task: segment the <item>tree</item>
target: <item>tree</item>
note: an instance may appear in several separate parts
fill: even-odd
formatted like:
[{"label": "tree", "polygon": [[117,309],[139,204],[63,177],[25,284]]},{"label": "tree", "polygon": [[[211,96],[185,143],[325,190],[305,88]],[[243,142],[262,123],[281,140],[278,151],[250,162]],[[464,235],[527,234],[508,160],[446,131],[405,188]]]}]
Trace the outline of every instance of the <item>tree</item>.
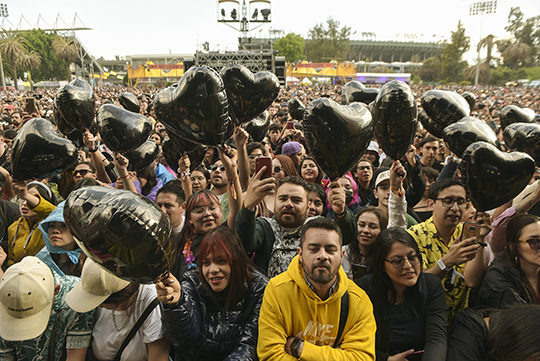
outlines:
[{"label": "tree", "polygon": [[508,16],[508,21],[509,25],[506,26],[505,29],[507,31],[517,38],[517,35],[523,25],[523,22],[524,14],[521,12],[520,7],[512,7]]},{"label": "tree", "polygon": [[[491,69],[486,61],[480,64],[479,75],[479,83],[485,84],[489,84],[491,79]],[[467,80],[474,81],[476,76],[477,64],[474,65],[466,69],[464,73],[464,78]]]},{"label": "tree", "polygon": [[441,76],[441,60],[438,56],[428,58],[424,61],[422,66],[418,69],[418,74],[423,81],[432,82],[440,80]]},{"label": "tree", "polygon": [[41,65],[36,69],[32,71],[32,77],[33,81],[38,82],[43,80],[66,79],[67,77],[65,62],[57,57],[52,46],[53,42],[57,37],[56,33],[47,33],[42,30],[34,29],[27,32],[25,36],[26,38],[26,44],[29,51],[34,51],[40,54],[41,58]]},{"label": "tree", "polygon": [[447,44],[443,50],[441,57],[441,69],[443,78],[450,82],[460,82],[463,76],[463,72],[468,66],[467,62],[462,60],[463,56],[470,48],[470,38],[465,33],[465,29],[461,23],[461,21],[458,22],[457,30],[452,32],[451,39],[451,43]]},{"label": "tree", "polygon": [[495,40],[495,36],[490,34],[481,40],[478,45],[479,51],[483,48],[485,47],[487,51],[487,54],[485,62],[489,65],[491,65],[492,58],[492,54],[493,46],[495,43],[494,38]]},{"label": "tree", "polygon": [[389,73],[389,68],[382,65],[378,65],[370,72],[375,73]]},{"label": "tree", "polygon": [[525,43],[517,42],[507,47],[502,54],[505,63],[511,65],[514,71],[518,65],[523,62],[527,60],[531,52],[531,47]]},{"label": "tree", "polygon": [[24,33],[20,32],[10,32],[3,29],[2,38],[0,45],[0,51],[2,51],[3,56],[9,59],[11,63],[13,71],[12,74],[15,89],[18,89],[17,82],[17,77],[16,68],[17,62],[20,57],[27,52],[27,48],[24,43],[25,39],[24,37]]},{"label": "tree", "polygon": [[305,45],[305,52],[308,60],[316,62],[345,59],[349,50],[349,38],[351,34],[351,28],[346,26],[339,29],[340,22],[329,17],[327,21],[326,28],[324,24],[320,23],[316,25],[309,31],[308,40]]},{"label": "tree", "polygon": [[278,50],[280,56],[285,56],[288,63],[289,62],[295,62],[304,59],[304,40],[302,36],[294,33],[290,33],[285,36],[279,39],[274,43],[274,49]]},{"label": "tree", "polygon": [[78,48],[73,38],[69,37],[65,37],[57,36],[52,45],[55,53],[58,58],[64,60],[68,73],[68,81],[72,80],[71,79],[71,72],[69,68],[71,62],[77,58],[78,52]]},{"label": "tree", "polygon": [[41,56],[36,52],[32,50],[32,51],[29,52],[21,56],[18,60],[18,64],[17,64],[22,70],[26,70],[28,75],[29,81],[32,87],[32,81],[31,70],[38,69],[41,64]]}]

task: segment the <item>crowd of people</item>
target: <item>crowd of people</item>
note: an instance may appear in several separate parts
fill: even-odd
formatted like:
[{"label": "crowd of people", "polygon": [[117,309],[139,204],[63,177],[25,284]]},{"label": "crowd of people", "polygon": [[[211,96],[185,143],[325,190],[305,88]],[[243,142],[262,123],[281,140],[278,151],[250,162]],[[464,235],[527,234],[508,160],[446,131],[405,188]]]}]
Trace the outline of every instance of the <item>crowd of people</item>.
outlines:
[{"label": "crowd of people", "polygon": [[[412,143],[403,159],[389,159],[374,138],[355,167],[337,179],[331,181],[307,148],[302,120],[290,117],[289,102],[294,98],[305,104],[324,96],[341,104],[341,85],[295,86],[284,87],[268,109],[272,121],[262,141],[256,141],[239,126],[225,146],[209,147],[202,164],[192,167],[193,160],[185,154],[177,164],[168,164],[162,154],[143,170],[135,170],[123,154],[111,152],[96,133],[84,132],[77,164],[48,179],[13,180],[11,172],[12,143],[22,126],[32,118],[43,117],[56,125],[53,108],[56,89],[2,92],[0,103],[0,266],[0,360],[293,360],[450,360],[540,360],[540,340],[536,333],[540,319],[540,175],[540,168],[520,195],[496,209],[480,212],[473,207],[457,166],[460,161],[443,143],[419,125]],[[104,269],[82,251],[64,219],[64,202],[75,189],[93,186],[120,188],[148,198],[168,216],[173,234],[170,273],[152,285],[126,281]],[[540,117],[540,90],[520,87],[451,86],[440,89],[476,94],[476,104],[470,115],[499,126],[500,109],[509,104],[531,109]],[[149,138],[160,146],[171,135],[153,112],[153,98],[162,89],[111,87],[95,88],[96,108],[107,103],[118,104],[118,95],[127,91],[137,95],[141,113],[151,120],[154,128]],[[421,95],[434,86],[412,86],[419,105]],[[37,99],[35,112],[28,114],[25,101],[28,96]],[[469,233],[471,223],[477,228],[474,234]]]}]

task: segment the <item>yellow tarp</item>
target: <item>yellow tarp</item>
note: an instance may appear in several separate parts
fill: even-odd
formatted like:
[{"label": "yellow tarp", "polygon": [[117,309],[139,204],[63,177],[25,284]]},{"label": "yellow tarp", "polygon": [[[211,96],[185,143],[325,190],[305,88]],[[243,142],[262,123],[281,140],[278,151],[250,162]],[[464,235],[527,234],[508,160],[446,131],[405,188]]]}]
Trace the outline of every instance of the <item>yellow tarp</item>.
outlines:
[{"label": "yellow tarp", "polygon": [[179,78],[183,76],[184,72],[183,63],[171,64],[155,64],[151,61],[147,61],[144,65],[128,65],[128,75],[129,79],[150,78]]},{"label": "yellow tarp", "polygon": [[313,63],[303,62],[296,64],[289,64],[287,68],[287,76],[290,77],[352,77],[356,75],[356,69],[354,63],[339,63],[335,62],[325,63]]}]

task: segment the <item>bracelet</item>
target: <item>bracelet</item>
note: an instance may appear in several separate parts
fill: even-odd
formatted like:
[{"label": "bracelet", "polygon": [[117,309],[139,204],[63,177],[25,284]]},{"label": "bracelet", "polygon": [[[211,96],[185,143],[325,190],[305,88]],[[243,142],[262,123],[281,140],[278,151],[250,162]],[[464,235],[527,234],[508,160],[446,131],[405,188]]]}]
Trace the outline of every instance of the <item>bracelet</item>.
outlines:
[{"label": "bracelet", "polygon": [[98,148],[96,145],[93,149],[89,149],[90,154],[91,153],[95,153],[98,149]]},{"label": "bracelet", "polygon": [[126,174],[125,176],[118,177],[117,180],[120,179],[124,179],[128,177],[129,175],[130,174]]},{"label": "bracelet", "polygon": [[238,200],[237,199],[236,191],[234,187],[234,182],[238,179],[238,175],[234,175],[236,176],[231,180],[227,178],[227,180],[230,184],[231,188],[231,196],[232,196],[234,200]]},{"label": "bracelet", "polygon": [[346,213],[347,208],[345,207],[343,212],[339,214],[336,214],[336,216],[340,218],[344,216]]},{"label": "bracelet", "polygon": [[180,172],[180,176],[181,180],[183,178],[185,178],[190,176],[190,171],[188,170],[186,171],[182,171]]},{"label": "bracelet", "polygon": [[397,187],[392,186],[390,187],[392,191],[395,191],[395,194],[400,197],[402,197],[404,194],[403,189],[402,191],[402,187],[397,188]]}]

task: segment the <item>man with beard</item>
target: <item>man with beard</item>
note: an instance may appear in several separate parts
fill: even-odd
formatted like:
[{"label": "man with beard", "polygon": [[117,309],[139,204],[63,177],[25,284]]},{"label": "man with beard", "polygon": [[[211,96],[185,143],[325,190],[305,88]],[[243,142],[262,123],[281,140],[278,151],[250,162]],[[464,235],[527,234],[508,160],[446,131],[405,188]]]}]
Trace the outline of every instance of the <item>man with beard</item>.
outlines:
[{"label": "man with beard", "polygon": [[461,239],[463,226],[461,221],[464,214],[471,206],[464,187],[461,182],[450,178],[446,178],[437,181],[430,186],[428,204],[434,215],[424,222],[411,227],[408,231],[415,239],[422,254],[422,266],[425,272],[432,273],[441,278],[448,306],[448,322],[450,326],[456,318],[460,311],[468,306],[469,288],[479,287],[486,268],[484,250],[482,246],[484,239],[490,229],[489,214],[478,212],[475,218],[474,222],[482,224],[480,234],[477,238]]},{"label": "man with beard", "polygon": [[287,271],[270,280],[265,291],[259,319],[258,357],[261,361],[279,359],[291,359],[287,354],[303,360],[375,360],[375,352],[374,348],[376,327],[371,302],[366,294],[348,279],[341,266],[343,255],[341,229],[332,219],[319,217],[306,222],[302,229],[301,243],[297,250],[298,254],[292,261]]},{"label": "man with beard", "polygon": [[[264,166],[254,177],[248,187],[244,201],[244,205],[237,215],[235,229],[242,241],[244,248],[249,252],[255,252],[254,263],[266,272],[269,277],[273,277],[285,271],[296,254],[300,243],[301,227],[307,219],[309,187],[306,181],[296,176],[288,176],[280,179],[276,190],[275,179],[272,177],[260,180],[265,168]],[[330,189],[328,199],[336,215],[336,221],[343,234],[344,243],[349,243],[356,239],[357,229],[353,213],[346,207],[345,198],[345,192],[336,181],[329,185]],[[274,214],[272,218],[261,217],[255,218],[255,208],[266,195],[276,194],[274,209]]]}]

